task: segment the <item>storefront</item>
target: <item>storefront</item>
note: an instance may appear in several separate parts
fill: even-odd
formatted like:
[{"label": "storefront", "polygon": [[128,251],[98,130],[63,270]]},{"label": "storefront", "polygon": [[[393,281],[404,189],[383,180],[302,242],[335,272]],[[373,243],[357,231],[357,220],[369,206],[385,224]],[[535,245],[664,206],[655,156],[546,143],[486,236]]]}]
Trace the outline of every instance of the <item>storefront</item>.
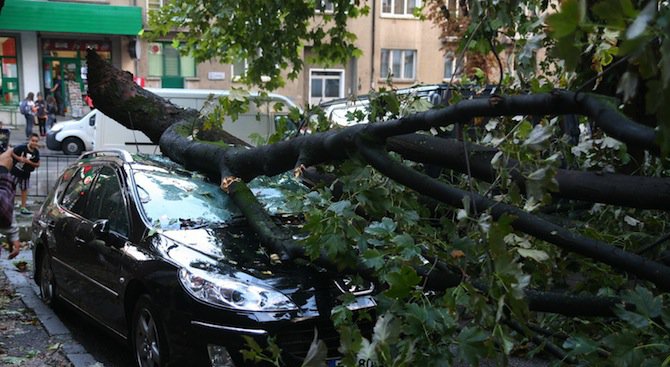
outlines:
[{"label": "storefront", "polygon": [[[73,105],[72,96],[82,98],[87,93],[87,70],[85,58],[87,49],[94,49],[105,59],[120,68],[133,70],[135,60],[128,54],[126,45],[137,37],[142,28],[142,9],[137,6],[121,5],[127,2],[112,0],[103,4],[75,1],[45,1],[14,0],[5,2],[0,15],[0,85],[1,89],[0,112],[14,110],[20,101],[28,92],[49,94],[55,84],[62,83],[59,96],[65,106],[69,106],[68,114],[76,114],[77,105]],[[5,116],[0,116],[0,120],[8,121]],[[12,122],[17,118],[12,116]]]},{"label": "storefront", "polygon": [[86,52],[90,49],[94,50],[105,60],[111,63],[112,55],[112,41],[99,40],[52,39],[46,38],[41,40],[42,60],[42,75],[45,95],[53,94],[59,105],[59,111],[76,116],[83,116],[83,99],[86,95],[88,90],[87,77]]}]

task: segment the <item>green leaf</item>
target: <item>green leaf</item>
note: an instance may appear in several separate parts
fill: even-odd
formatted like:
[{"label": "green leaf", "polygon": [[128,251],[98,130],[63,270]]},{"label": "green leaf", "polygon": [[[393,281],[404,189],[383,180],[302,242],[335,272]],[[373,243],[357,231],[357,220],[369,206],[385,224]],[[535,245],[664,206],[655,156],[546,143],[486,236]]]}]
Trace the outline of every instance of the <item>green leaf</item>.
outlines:
[{"label": "green leaf", "polygon": [[404,266],[398,271],[391,272],[385,276],[386,280],[389,285],[389,289],[384,293],[391,298],[405,298],[413,288],[420,283],[421,279],[413,268],[408,266]]},{"label": "green leaf", "polygon": [[469,326],[462,329],[455,341],[456,341],[458,350],[458,356],[470,365],[478,365],[479,360],[486,355],[486,350],[484,347],[484,343],[489,337],[485,331],[476,326]]},{"label": "green leaf", "polygon": [[562,38],[575,32],[580,22],[584,15],[581,10],[580,3],[576,0],[569,0],[561,2],[561,7],[559,12],[552,14],[547,17],[547,24],[549,25],[551,34],[556,38]]},{"label": "green leaf", "polygon": [[643,315],[633,312],[628,311],[620,307],[614,309],[615,314],[621,319],[629,323],[633,327],[641,329],[645,328],[649,326],[649,319]]},{"label": "green leaf", "polygon": [[589,354],[598,351],[598,344],[592,340],[588,338],[580,336],[571,336],[562,344],[563,348],[571,350],[571,355],[576,355]]},{"label": "green leaf", "polygon": [[385,265],[385,260],[383,256],[379,251],[372,249],[367,249],[363,254],[363,258],[366,265],[375,269],[380,269]]},{"label": "green leaf", "polygon": [[656,297],[646,288],[638,285],[634,290],[626,292],[623,297],[624,301],[632,303],[635,307],[636,312],[649,318],[655,318],[660,316],[663,304],[660,297]]},{"label": "green leaf", "polygon": [[335,202],[330,205],[327,210],[331,211],[337,214],[338,215],[344,215],[353,214],[352,206],[350,201],[346,200],[341,201]]},{"label": "green leaf", "polygon": [[396,227],[396,223],[391,219],[387,217],[383,217],[381,221],[374,221],[365,229],[365,233],[378,236],[385,237],[389,236],[395,231]]},{"label": "green leaf", "polygon": [[538,262],[541,262],[549,259],[549,255],[545,252],[540,250],[530,249],[521,248],[517,248],[517,253],[518,251],[519,255],[525,258],[530,258]]}]

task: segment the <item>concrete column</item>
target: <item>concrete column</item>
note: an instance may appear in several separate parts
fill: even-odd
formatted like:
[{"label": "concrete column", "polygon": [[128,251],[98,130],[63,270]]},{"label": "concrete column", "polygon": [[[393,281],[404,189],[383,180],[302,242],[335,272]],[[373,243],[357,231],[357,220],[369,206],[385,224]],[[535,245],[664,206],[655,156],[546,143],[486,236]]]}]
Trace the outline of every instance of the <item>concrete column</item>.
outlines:
[{"label": "concrete column", "polygon": [[40,76],[41,70],[41,61],[39,57],[39,45],[36,32],[20,32],[20,56],[19,60],[20,66],[20,79],[21,83],[20,90],[20,99],[24,99],[28,92],[32,92],[36,94],[42,90],[40,86],[41,80]]}]

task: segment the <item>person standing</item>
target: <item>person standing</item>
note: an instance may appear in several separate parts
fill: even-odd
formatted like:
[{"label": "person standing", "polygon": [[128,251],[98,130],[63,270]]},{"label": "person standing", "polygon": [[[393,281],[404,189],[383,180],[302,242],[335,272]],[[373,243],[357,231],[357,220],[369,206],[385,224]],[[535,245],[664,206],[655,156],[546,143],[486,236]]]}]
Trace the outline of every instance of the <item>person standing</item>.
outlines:
[{"label": "person standing", "polygon": [[36,134],[32,133],[27,143],[16,146],[11,153],[14,160],[14,164],[11,173],[14,177],[15,185],[19,187],[21,191],[21,206],[19,210],[20,214],[27,215],[33,214],[27,208],[27,193],[29,186],[30,176],[34,169],[40,167],[40,154],[38,149],[40,137]]},{"label": "person standing", "polygon": [[24,100],[23,99],[19,105],[20,113],[24,115],[26,122],[25,132],[26,134],[26,138],[29,138],[31,136],[35,122],[34,94],[33,92],[29,92]]},{"label": "person standing", "polygon": [[46,99],[46,103],[47,107],[46,106],[47,114],[47,129],[51,129],[56,122],[56,115],[58,111],[58,108],[56,100],[54,96],[53,95],[49,95]]},{"label": "person standing", "polygon": [[46,132],[47,110],[47,106],[46,102],[43,98],[42,94],[38,92],[37,95],[37,100],[35,101],[35,105],[36,115],[38,123],[39,129],[39,135],[43,137],[46,136]]},{"label": "person standing", "polygon": [[62,80],[59,72],[56,72],[55,78],[52,86],[50,90],[51,94],[55,97],[56,101],[57,109],[56,114],[63,116],[64,114],[63,100],[62,91],[63,91]]},{"label": "person standing", "polygon": [[14,206],[15,188],[13,179],[10,173],[9,173],[13,165],[12,153],[12,149],[8,149],[0,155],[0,233],[6,236],[13,250],[9,253],[8,258],[12,259],[18,255],[20,251],[19,231],[14,214]]}]

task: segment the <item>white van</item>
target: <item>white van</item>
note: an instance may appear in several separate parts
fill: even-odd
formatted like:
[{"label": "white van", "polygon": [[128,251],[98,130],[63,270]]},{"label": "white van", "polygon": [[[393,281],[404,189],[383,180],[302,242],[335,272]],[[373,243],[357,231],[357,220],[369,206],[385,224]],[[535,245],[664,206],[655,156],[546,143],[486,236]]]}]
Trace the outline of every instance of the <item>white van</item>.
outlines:
[{"label": "white van", "polygon": [[148,137],[140,131],[127,129],[122,125],[97,109],[93,109],[83,117],[77,120],[71,120],[55,123],[48,133],[46,140],[47,148],[51,150],[62,150],[65,154],[78,155],[85,151],[104,148],[124,149],[131,152],[152,153],[159,153],[158,146],[152,143]]},{"label": "white van", "polygon": [[[96,109],[79,119],[60,122],[55,124],[47,134],[47,148],[53,150],[61,150],[66,154],[78,155],[85,151],[89,151],[94,149],[115,148],[125,149],[131,152],[154,153],[159,153],[158,147],[152,143],[146,135],[139,131],[127,129],[122,125]],[[277,130],[276,125],[280,117],[288,115],[290,108],[298,106],[285,96],[269,93],[268,98],[257,106],[253,101],[260,97],[257,93],[250,93],[249,98],[251,102],[248,111],[239,115],[238,119],[234,121],[227,117],[222,128],[244,141],[253,145],[252,137],[256,134],[261,138],[266,139]],[[210,95],[218,96],[229,96],[229,91],[221,90],[154,89],[146,88],[151,92],[161,97],[169,100],[177,106],[202,110]],[[284,106],[278,111],[273,110],[278,102]]]},{"label": "white van", "polygon": [[[242,114],[234,121],[229,117],[225,118],[222,129],[250,144],[255,145],[253,137],[256,133],[261,139],[266,139],[277,131],[277,123],[281,117],[287,116],[291,108],[301,108],[285,96],[273,93],[268,93],[267,98],[259,102],[260,95],[256,92],[250,92],[247,96],[250,102],[248,110]],[[212,111],[204,104],[213,95],[215,104],[218,97],[226,97],[231,96],[231,92],[227,90],[185,89],[157,88],[145,88],[149,91],[181,107],[201,110],[204,114]],[[275,112],[275,106],[280,103],[282,108]]]}]

